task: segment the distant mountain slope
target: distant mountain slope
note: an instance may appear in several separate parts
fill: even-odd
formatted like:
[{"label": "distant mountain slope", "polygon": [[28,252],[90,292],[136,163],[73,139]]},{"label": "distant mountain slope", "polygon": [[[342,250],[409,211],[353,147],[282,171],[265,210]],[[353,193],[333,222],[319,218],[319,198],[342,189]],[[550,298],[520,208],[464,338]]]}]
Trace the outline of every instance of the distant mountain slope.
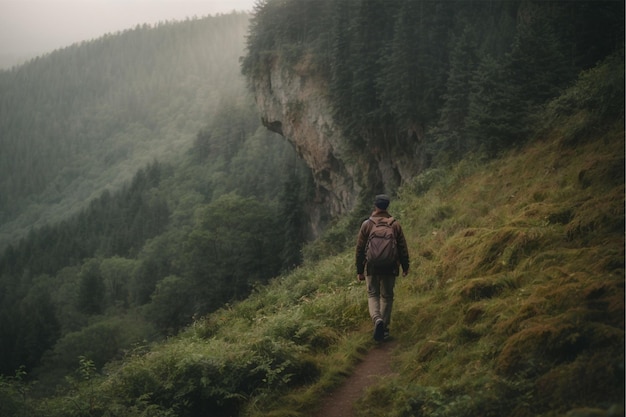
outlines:
[{"label": "distant mountain slope", "polygon": [[59,220],[80,208],[106,188],[115,188],[132,177],[138,169],[154,159],[165,160],[175,157],[188,147],[197,133],[219,106],[221,98],[244,95],[244,86],[239,68],[249,16],[241,13],[150,26],[146,25],[59,50],[8,71],[0,71],[0,247],[20,236],[31,227]]}]

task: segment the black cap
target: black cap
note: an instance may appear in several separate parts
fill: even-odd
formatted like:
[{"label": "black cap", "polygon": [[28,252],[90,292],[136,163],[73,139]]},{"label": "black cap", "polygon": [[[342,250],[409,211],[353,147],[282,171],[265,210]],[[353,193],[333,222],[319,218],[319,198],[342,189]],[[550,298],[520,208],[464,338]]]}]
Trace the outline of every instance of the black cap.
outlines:
[{"label": "black cap", "polygon": [[378,208],[383,210],[387,208],[389,204],[390,200],[389,196],[385,194],[380,194],[375,197],[375,200],[374,205]]}]

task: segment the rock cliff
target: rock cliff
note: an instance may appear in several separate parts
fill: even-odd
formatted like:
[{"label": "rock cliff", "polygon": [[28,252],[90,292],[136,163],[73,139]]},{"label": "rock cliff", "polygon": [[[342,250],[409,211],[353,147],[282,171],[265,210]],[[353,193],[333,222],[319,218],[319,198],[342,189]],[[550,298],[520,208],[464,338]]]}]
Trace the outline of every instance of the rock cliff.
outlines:
[{"label": "rock cliff", "polygon": [[313,228],[319,230],[323,227],[324,219],[347,213],[357,206],[361,199],[367,201],[377,192],[393,192],[402,180],[423,168],[424,164],[419,145],[421,137],[417,128],[406,129],[402,139],[395,138],[387,141],[387,148],[365,146],[359,147],[349,144],[342,134],[342,130],[333,119],[331,103],[328,97],[328,81],[316,73],[307,58],[292,66],[285,65],[275,56],[266,66],[264,75],[251,80],[257,106],[261,113],[263,124],[269,129],[280,134],[293,144],[297,153],[312,170],[316,188],[317,215],[313,215]]}]

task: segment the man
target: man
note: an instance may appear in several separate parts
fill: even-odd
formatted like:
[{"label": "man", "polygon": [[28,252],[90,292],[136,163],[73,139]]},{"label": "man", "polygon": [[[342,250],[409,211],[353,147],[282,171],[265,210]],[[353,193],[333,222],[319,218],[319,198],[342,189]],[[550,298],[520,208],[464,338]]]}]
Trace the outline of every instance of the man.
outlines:
[{"label": "man", "polygon": [[[357,239],[356,252],[356,259],[357,277],[360,282],[366,280],[368,297],[368,307],[370,316],[374,324],[374,340],[380,341],[389,336],[389,328],[393,303],[395,281],[402,267],[403,276],[407,276],[409,269],[409,256],[406,241],[401,226],[387,211],[391,199],[386,195],[382,194],[376,196],[374,204],[374,211],[370,217],[362,223]],[[374,261],[368,263],[368,246],[370,235],[376,224],[381,221],[389,223],[395,240],[395,259],[390,264],[382,265],[373,265]]]}]

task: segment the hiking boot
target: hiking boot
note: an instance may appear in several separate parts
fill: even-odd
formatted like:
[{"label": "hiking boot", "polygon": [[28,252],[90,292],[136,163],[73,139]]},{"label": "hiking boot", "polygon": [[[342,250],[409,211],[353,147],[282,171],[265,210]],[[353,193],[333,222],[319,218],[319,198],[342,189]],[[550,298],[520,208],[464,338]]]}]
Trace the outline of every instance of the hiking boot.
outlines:
[{"label": "hiking boot", "polygon": [[384,331],[384,339],[386,340],[390,338],[390,333],[389,328],[386,328]]},{"label": "hiking boot", "polygon": [[385,325],[382,319],[378,319],[375,324],[373,337],[375,341],[382,341],[384,338],[385,329]]}]

